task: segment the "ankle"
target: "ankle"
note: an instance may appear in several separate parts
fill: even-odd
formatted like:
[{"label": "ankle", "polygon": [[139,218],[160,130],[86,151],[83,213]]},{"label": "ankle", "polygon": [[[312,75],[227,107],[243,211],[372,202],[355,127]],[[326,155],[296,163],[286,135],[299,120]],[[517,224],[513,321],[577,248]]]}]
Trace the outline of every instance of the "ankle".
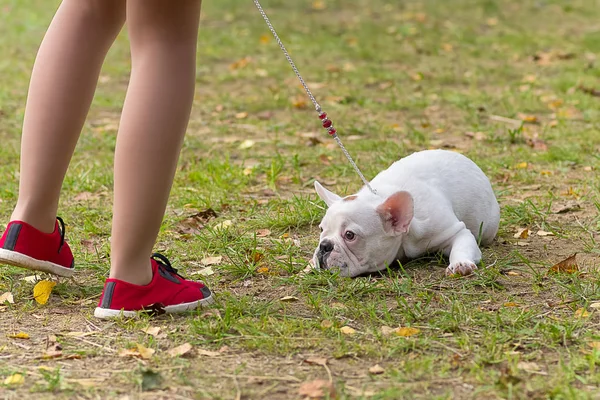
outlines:
[{"label": "ankle", "polygon": [[144,286],[149,284],[153,278],[151,263],[149,259],[142,262],[116,262],[114,260],[111,264],[111,268],[109,278],[116,279],[136,285]]},{"label": "ankle", "polygon": [[50,234],[54,232],[56,224],[56,215],[43,215],[40,213],[31,213],[21,209],[17,207],[13,212],[10,218],[10,221],[22,221],[44,233]]}]

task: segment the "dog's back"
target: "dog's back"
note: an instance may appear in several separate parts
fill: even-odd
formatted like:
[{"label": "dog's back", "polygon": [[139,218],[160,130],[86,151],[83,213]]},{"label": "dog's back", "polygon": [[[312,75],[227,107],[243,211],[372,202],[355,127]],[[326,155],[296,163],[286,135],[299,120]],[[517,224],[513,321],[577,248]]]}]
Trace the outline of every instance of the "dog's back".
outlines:
[{"label": "dog's back", "polygon": [[479,238],[481,228],[481,243],[486,244],[491,242],[497,233],[500,215],[499,206],[489,180],[480,168],[470,159],[458,153],[445,150],[427,150],[414,153],[396,162],[386,170],[381,172],[372,182],[373,186],[377,187],[379,181],[386,182],[394,182],[399,188],[412,192],[411,188],[421,187],[425,185],[434,193],[438,193],[449,201],[454,212],[458,219],[463,222],[476,238]]}]

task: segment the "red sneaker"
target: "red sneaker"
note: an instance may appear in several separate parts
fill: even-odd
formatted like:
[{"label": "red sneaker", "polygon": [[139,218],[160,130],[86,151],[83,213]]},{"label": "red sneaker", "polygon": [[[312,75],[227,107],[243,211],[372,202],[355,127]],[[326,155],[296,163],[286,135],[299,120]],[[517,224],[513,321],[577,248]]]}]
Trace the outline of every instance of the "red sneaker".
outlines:
[{"label": "red sneaker", "polygon": [[57,217],[54,233],[49,234],[42,232],[23,221],[13,221],[9,223],[0,241],[0,264],[6,264],[67,277],[73,276],[74,270],[74,259],[70,248],[65,240],[65,224],[61,218]]},{"label": "red sneaker", "polygon": [[153,276],[152,280],[148,285],[140,286],[116,279],[107,279],[98,305],[93,315],[98,318],[110,318],[122,316],[131,317],[136,316],[138,311],[148,311],[154,313],[180,313],[213,303],[214,299],[209,288],[202,283],[187,280],[177,273],[176,269],[172,267],[167,258],[160,254],[152,254],[151,261]]}]

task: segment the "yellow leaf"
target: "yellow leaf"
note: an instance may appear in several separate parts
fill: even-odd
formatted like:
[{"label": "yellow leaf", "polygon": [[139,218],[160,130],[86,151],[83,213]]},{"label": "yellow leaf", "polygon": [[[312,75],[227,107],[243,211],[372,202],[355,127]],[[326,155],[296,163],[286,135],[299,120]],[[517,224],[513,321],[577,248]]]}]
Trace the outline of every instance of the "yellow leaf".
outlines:
[{"label": "yellow leaf", "polygon": [[280,301],[285,302],[294,302],[300,300],[296,297],[294,296],[285,296],[281,298],[280,297]]},{"label": "yellow leaf", "polygon": [[580,308],[575,311],[575,317],[578,318],[588,318],[590,315],[590,313],[583,308]]},{"label": "yellow leaf", "polygon": [[260,38],[260,43],[265,44],[269,43],[270,42],[272,38],[271,35],[266,34],[262,34]]},{"label": "yellow leaf", "polygon": [[343,326],[345,327],[340,328],[340,332],[343,334],[348,335],[352,335],[356,333],[356,330],[348,326]]},{"label": "yellow leaf", "polygon": [[486,20],[486,24],[489,26],[496,26],[498,23],[498,19],[495,17],[491,17]]},{"label": "yellow leaf", "polygon": [[6,335],[10,338],[21,339],[29,339],[30,337],[30,335],[26,333],[22,332],[18,332],[20,333]]},{"label": "yellow leaf", "polygon": [[303,109],[307,108],[307,103],[306,99],[302,96],[296,96],[290,100],[294,108]]},{"label": "yellow leaf", "polygon": [[231,64],[229,67],[232,70],[234,70],[246,67],[250,62],[252,60],[248,57],[245,57]]},{"label": "yellow leaf", "polygon": [[530,123],[537,123],[539,122],[537,116],[524,114],[519,113],[518,116],[523,122]]},{"label": "yellow leaf", "polygon": [[24,383],[24,377],[23,375],[19,373],[15,373],[15,374],[9,376],[4,380],[4,384],[7,385],[19,385]]},{"label": "yellow leaf", "polygon": [[506,307],[517,307],[521,306],[517,303],[513,302],[507,302],[503,304],[505,308]]},{"label": "yellow leaf", "polygon": [[404,337],[407,337],[415,335],[419,333],[420,333],[420,329],[409,327],[401,327],[395,330],[396,335]]},{"label": "yellow leaf", "polygon": [[522,228],[524,229],[519,229],[517,233],[513,235],[514,238],[521,239],[527,239],[529,236],[529,232],[528,228]]},{"label": "yellow leaf", "polygon": [[155,352],[155,350],[136,343],[137,350],[140,356],[144,359],[150,359]]},{"label": "yellow leaf", "polygon": [[269,268],[267,267],[261,267],[257,269],[257,273],[261,274],[265,274],[269,272]]},{"label": "yellow leaf", "polygon": [[56,282],[46,280],[42,280],[35,285],[33,289],[33,295],[36,302],[42,305],[47,303],[53,288],[56,284]]},{"label": "yellow leaf", "polygon": [[215,225],[214,228],[215,231],[224,230],[225,230],[231,226],[232,225],[232,221],[230,220],[226,220],[222,222]]},{"label": "yellow leaf", "polygon": [[[248,112],[238,112],[240,113],[236,113],[235,116],[236,119],[244,119],[248,117]],[[252,143],[253,145],[253,142]]]},{"label": "yellow leaf", "polygon": [[526,162],[522,162],[515,165],[516,170],[517,169],[526,169],[528,167],[528,163]]},{"label": "yellow leaf", "polygon": [[314,0],[312,4],[312,9],[317,10],[324,10],[326,7],[324,1],[320,0]]}]

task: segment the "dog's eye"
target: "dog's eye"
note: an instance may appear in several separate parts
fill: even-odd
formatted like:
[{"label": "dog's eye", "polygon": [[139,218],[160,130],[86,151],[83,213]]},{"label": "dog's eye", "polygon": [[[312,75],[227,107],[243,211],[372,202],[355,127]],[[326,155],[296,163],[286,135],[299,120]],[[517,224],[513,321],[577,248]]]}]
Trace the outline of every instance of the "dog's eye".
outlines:
[{"label": "dog's eye", "polygon": [[355,233],[351,231],[346,231],[344,235],[345,239],[349,241],[350,241],[354,240],[355,236]]}]

